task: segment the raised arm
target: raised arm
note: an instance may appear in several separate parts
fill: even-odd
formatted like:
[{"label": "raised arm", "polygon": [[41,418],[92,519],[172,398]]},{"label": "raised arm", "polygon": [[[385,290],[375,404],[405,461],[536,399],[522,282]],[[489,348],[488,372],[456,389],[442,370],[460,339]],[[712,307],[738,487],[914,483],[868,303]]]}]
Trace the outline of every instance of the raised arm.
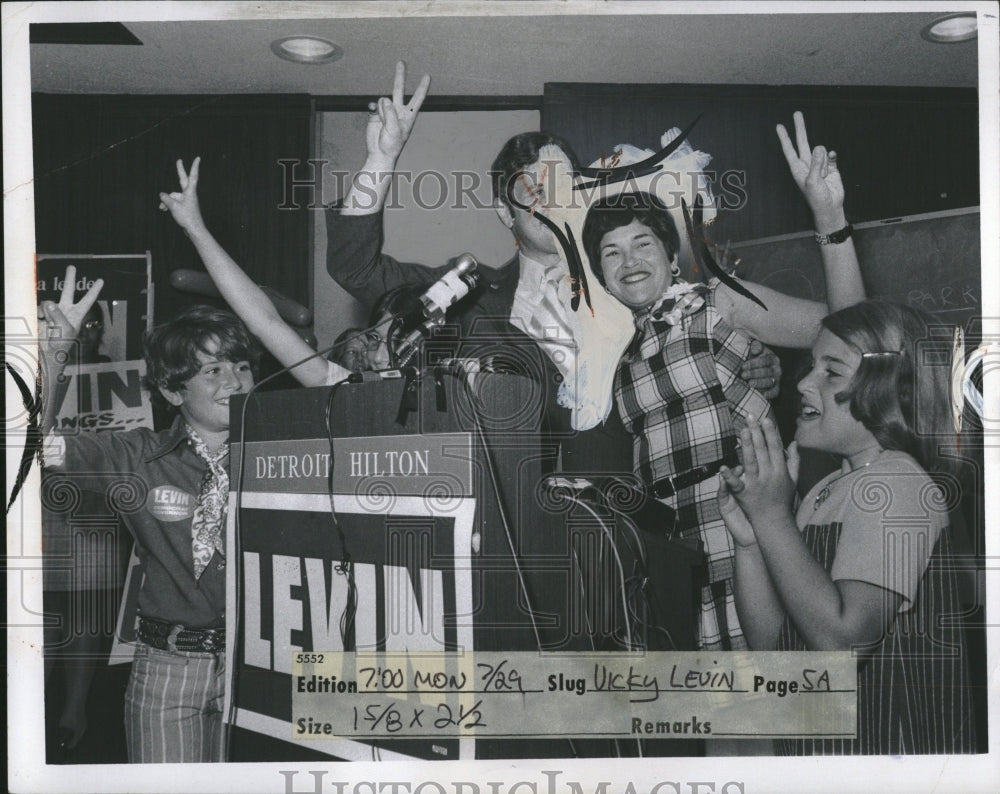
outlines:
[{"label": "raised arm", "polygon": [[[827,295],[826,303],[798,299],[759,285],[747,285],[768,307],[767,311],[721,284],[716,293],[716,304],[731,323],[767,343],[791,347],[809,347],[818,332],[820,320],[828,313],[864,300],[865,293],[853,240],[849,235],[820,245]],[[836,153],[821,146],[810,149],[803,116],[798,111],[794,115],[796,142],[794,146],[784,125],[777,125],[777,133],[792,176],[813,212],[814,229],[817,234],[828,236],[845,229],[847,224],[844,208],[844,190],[837,163]]]},{"label": "raised arm", "polygon": [[[207,270],[223,297],[248,328],[283,366],[288,366],[309,356],[315,352],[282,318],[263,290],[248,277],[208,231],[201,214],[197,194],[200,164],[200,158],[196,157],[188,174],[181,160],[176,161],[181,192],[160,193],[161,208],[167,210],[192,241]],[[328,381],[331,363],[320,357],[314,357],[291,370],[291,374],[305,386],[325,385]]]},{"label": "raised arm", "polygon": [[[836,152],[819,145],[810,151],[803,115],[796,111],[793,115],[798,150],[794,147],[784,126],[779,123],[776,130],[792,176],[809,205],[813,215],[815,232],[820,235],[830,235],[843,230],[848,226],[844,210],[845,191],[837,164]],[[826,280],[828,308],[832,312],[866,299],[853,239],[848,235],[842,242],[829,242],[820,246]]]},{"label": "raised arm", "polygon": [[41,425],[42,432],[47,433],[55,424],[57,401],[52,399],[60,377],[70,358],[70,354],[85,316],[94,304],[103,286],[103,280],[98,278],[79,302],[75,302],[76,267],[70,264],[66,270],[64,282],[59,302],[46,301],[41,304],[44,320],[44,328],[40,330],[39,348],[42,368],[42,398],[44,408]]},{"label": "raised arm", "polygon": [[384,97],[368,105],[370,113],[366,130],[367,158],[362,168],[356,176],[345,198],[342,213],[346,215],[363,215],[378,213],[384,205],[398,158],[410,134],[430,84],[430,76],[424,75],[408,103],[404,103],[405,63],[397,62],[392,98]]},{"label": "raised arm", "polygon": [[392,98],[384,97],[369,105],[370,114],[366,131],[367,159],[353,181],[344,200],[326,211],[327,248],[326,259],[327,271],[336,282],[367,307],[374,305],[382,295],[395,288],[406,285],[422,286],[435,282],[446,269],[401,262],[382,252],[384,241],[382,212],[398,158],[410,134],[430,83],[430,78],[424,75],[409,103],[404,103],[405,65],[399,61],[396,70]]}]

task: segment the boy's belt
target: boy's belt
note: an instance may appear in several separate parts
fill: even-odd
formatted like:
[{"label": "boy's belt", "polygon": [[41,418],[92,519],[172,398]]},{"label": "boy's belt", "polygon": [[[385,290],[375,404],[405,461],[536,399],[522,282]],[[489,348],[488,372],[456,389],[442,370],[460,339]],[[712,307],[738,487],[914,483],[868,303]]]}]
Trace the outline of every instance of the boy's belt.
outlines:
[{"label": "boy's belt", "polygon": [[187,629],[182,625],[140,616],[138,632],[138,638],[153,647],[162,650],[192,652],[218,652],[225,650],[225,629]]},{"label": "boy's belt", "polygon": [[697,467],[681,474],[660,479],[647,488],[648,492],[657,499],[669,498],[681,490],[699,483],[718,473],[723,465],[734,469],[739,464],[738,455],[734,452],[729,456],[712,463]]}]

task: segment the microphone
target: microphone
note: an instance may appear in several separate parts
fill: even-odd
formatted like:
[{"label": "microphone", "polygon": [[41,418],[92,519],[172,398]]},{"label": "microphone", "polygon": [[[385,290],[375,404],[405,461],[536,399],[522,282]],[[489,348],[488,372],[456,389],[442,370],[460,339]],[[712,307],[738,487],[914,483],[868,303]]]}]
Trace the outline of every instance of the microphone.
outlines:
[{"label": "microphone", "polygon": [[448,308],[464,297],[479,284],[480,276],[476,271],[478,264],[475,258],[469,253],[463,253],[456,261],[453,267],[427,289],[419,298],[419,306],[405,316],[398,317],[394,323],[402,327],[417,325],[399,343],[394,349],[395,366],[400,367],[405,365],[417,351],[421,342],[435,328],[444,324]]}]

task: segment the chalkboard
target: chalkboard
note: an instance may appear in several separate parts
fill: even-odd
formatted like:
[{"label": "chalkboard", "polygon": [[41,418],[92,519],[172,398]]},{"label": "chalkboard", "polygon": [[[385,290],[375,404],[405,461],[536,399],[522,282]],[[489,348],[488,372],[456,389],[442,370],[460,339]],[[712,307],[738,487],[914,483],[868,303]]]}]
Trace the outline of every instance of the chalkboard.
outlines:
[{"label": "chalkboard", "polygon": [[[961,325],[968,331],[979,326],[976,320],[981,312],[981,272],[979,207],[968,208],[866,223],[855,226],[854,238],[868,296],[920,307],[931,312],[944,322]],[[732,244],[734,257],[741,259],[736,274],[749,281],[760,283],[794,296],[818,300],[825,299],[825,286],[819,248],[811,231],[802,233]]]},{"label": "chalkboard", "polygon": [[[854,227],[854,238],[868,297],[917,306],[929,311],[944,324],[961,325],[966,333],[966,349],[977,346],[982,332],[981,305],[980,208],[974,207],[859,224]],[[732,244],[733,258],[740,260],[736,272],[744,280],[760,283],[797,297],[823,301],[826,291],[819,248],[811,231]],[[805,373],[808,356],[805,351],[775,348],[782,362],[781,393],[774,406],[784,441],[792,440],[798,408],[797,380]],[[839,463],[831,456],[807,450],[803,455],[799,486],[800,495]]]}]

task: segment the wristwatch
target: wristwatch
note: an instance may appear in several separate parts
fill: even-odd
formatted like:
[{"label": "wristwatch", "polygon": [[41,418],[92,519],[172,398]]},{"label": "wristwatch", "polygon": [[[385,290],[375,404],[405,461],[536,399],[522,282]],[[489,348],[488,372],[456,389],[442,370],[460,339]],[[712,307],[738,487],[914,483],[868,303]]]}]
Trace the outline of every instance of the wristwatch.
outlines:
[{"label": "wristwatch", "polygon": [[852,236],[853,228],[851,224],[847,224],[845,227],[832,233],[826,234],[815,233],[815,240],[819,245],[838,244],[844,242]]}]

